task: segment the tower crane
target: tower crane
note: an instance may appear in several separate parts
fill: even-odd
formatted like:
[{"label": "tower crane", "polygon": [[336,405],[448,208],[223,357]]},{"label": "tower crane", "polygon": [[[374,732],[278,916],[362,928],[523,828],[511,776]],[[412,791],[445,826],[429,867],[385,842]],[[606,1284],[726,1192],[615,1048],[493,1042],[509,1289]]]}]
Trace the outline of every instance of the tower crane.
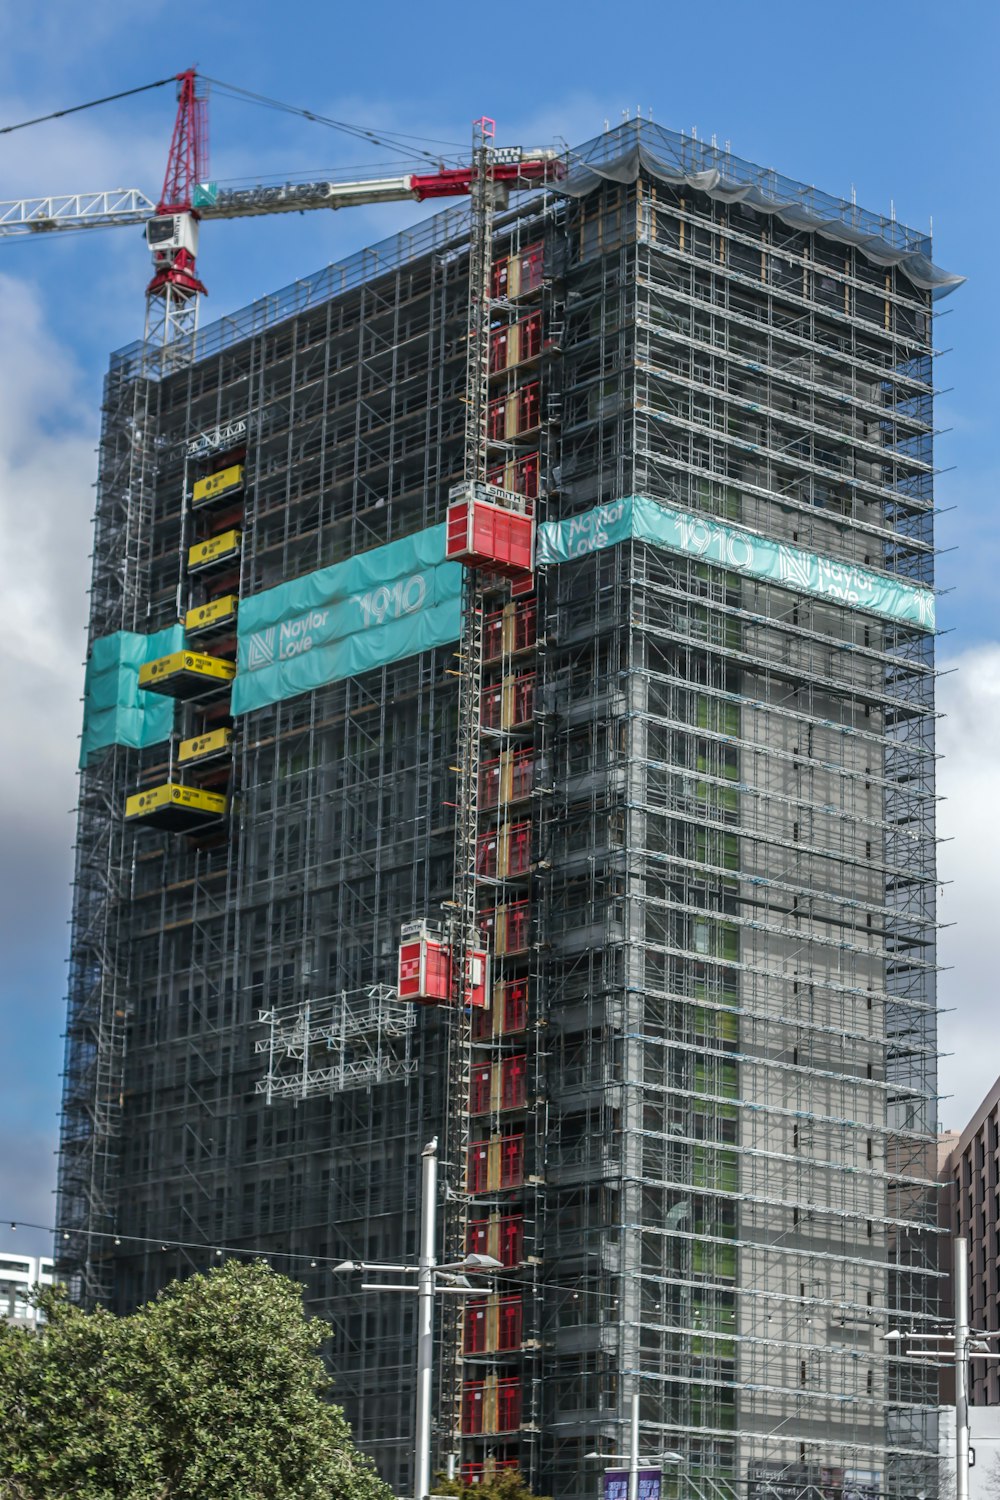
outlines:
[{"label": "tower crane", "polygon": [[[208,99],[205,84],[193,68],[177,74],[178,104],[162,190],[156,202],[137,187],[0,201],[0,239],[95,228],[143,226],[154,270],[146,291],[145,342],[153,347],[172,344],[197,330],[200,298],[208,293],[196,270],[200,222],[315,210],[474,195],[477,163],[434,171],[345,181],[329,180],[221,189],[209,180]],[[562,163],[555,149],[525,150],[518,147],[492,151],[491,173],[496,195],[543,182],[561,175]]]}]

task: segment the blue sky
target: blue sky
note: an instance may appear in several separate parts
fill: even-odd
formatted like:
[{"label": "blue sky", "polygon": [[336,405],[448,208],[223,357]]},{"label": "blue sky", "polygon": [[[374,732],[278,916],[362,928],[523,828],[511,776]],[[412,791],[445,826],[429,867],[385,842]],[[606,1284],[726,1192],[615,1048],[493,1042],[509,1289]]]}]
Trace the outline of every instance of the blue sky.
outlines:
[{"label": "blue sky", "polygon": [[[973,0],[951,15],[923,0],[845,1],[833,9],[776,0],[692,7],[635,0],[627,7],[403,5],[390,0],[372,8],[255,0],[182,8],[150,0],[140,9],[124,0],[46,0],[45,6],[5,7],[0,17],[0,125],[198,66],[204,74],[353,122],[463,146],[474,115],[494,114],[501,143],[581,142],[638,109],[666,125],[729,141],[736,153],[843,196],[922,228],[934,221],[936,260],[970,282],[939,305],[939,445],[940,563],[942,642],[945,705],[942,831],[943,919],[957,925],[944,934],[943,1020],[945,1123],[961,1124],[1000,1066],[1000,1052],[979,1046],[993,1009],[990,943],[1000,891],[993,852],[1000,837],[1000,815],[990,805],[1000,742],[1000,636],[994,600],[1000,538],[996,509],[995,371],[1000,325],[995,289],[998,6]],[[0,656],[6,711],[0,724],[0,859],[3,965],[0,975],[0,1217],[51,1221],[75,781],[92,494],[102,375],[109,352],[141,334],[147,260],[138,230],[0,244],[0,578],[8,621]],[[170,89],[0,138],[0,198],[131,185],[157,196],[174,112]],[[205,226],[199,265],[210,290],[208,320],[410,223],[420,210],[405,206]],[[390,157],[303,121],[218,97],[212,101],[213,176],[250,180],[385,162]]]}]

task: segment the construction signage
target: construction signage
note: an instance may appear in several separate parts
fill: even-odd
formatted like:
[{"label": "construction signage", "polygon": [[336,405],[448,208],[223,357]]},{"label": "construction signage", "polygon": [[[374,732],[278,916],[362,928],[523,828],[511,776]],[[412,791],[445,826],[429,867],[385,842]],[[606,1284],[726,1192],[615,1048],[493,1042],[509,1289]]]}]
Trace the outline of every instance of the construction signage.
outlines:
[{"label": "construction signage", "polygon": [[810,594],[932,631],[935,626],[935,599],[932,589],[766,538],[758,533],[664,506],[644,496],[629,496],[560,522],[544,523],[538,528],[537,563],[544,564],[567,562],[629,539],[643,541],[799,592]]},{"label": "construction signage", "polygon": [[238,620],[238,670],[233,689],[232,713],[238,715],[459,639],[462,579],[462,565],[444,561],[445,527],[441,524],[242,600]]}]

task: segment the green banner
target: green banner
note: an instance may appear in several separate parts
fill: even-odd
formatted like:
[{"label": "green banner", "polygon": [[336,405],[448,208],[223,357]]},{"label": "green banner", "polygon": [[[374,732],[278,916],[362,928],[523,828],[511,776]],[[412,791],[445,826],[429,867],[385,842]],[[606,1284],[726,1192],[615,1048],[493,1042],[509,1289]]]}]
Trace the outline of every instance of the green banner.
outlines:
[{"label": "green banner", "polygon": [[138,689],[138,672],[145,663],[184,647],[183,627],[178,624],[150,635],[122,631],[94,641],[87,664],[84,693],[84,711],[79,766],[84,767],[94,752],[115,744],[140,749],[166,740],[172,731],[175,705],[173,700]]},{"label": "green banner", "polygon": [[438,646],[455,642],[460,636],[462,580],[462,565],[444,560],[445,526],[439,525],[241,600],[238,621],[238,669],[232,696],[232,713],[239,715]]},{"label": "green banner", "polygon": [[[232,692],[232,714],[243,714],[436,647],[457,642],[461,632],[462,565],[444,560],[445,528],[441,524],[241,600],[238,623],[238,669]],[[790,589],[930,630],[935,626],[933,591],[764,538],[755,533],[668,508],[642,496],[630,496],[558,522],[539,526],[536,560],[542,566],[566,562],[634,538]],[[150,636],[124,631],[94,643],[87,669],[80,763],[85,766],[91,753],[115,743],[140,748],[168,739],[174,723],[174,701],[138,688],[138,667],[185,645],[180,624]]]},{"label": "green banner", "polygon": [[541,524],[536,554],[539,565],[566,562],[632,538],[711,562],[748,576],[768,580],[794,591],[810,594],[931,631],[935,629],[935,597],[929,589],[765,538],[755,533],[666,507],[642,496],[631,496],[559,522]]}]

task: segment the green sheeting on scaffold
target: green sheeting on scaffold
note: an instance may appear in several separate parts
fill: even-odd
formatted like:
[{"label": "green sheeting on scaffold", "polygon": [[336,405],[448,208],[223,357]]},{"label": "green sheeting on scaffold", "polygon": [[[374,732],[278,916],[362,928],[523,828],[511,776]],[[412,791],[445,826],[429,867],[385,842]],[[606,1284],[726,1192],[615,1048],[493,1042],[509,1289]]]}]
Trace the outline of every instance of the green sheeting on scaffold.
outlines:
[{"label": "green sheeting on scaffold", "polygon": [[643,496],[631,496],[559,522],[543,523],[539,528],[536,556],[539,565],[564,563],[632,538],[713,563],[742,574],[931,631],[935,629],[935,598],[932,590],[764,538],[755,533],[666,507]]},{"label": "green sheeting on scaffold", "polygon": [[86,669],[83,725],[79,766],[84,767],[94,752],[116,744],[138,749],[165,741],[173,729],[175,704],[172,699],[138,689],[139,667],[184,646],[184,633],[181,624],[177,624],[150,635],[121,631],[93,642]]},{"label": "green sheeting on scaffold", "polygon": [[239,715],[438,646],[457,642],[461,630],[462,565],[445,561],[445,527],[440,524],[240,601],[237,670],[232,697],[232,714]]},{"label": "green sheeting on scaffold", "polygon": [[[240,601],[238,632],[238,670],[232,693],[232,712],[237,716],[459,639],[461,622],[462,567],[444,560],[445,528],[440,524]],[[935,599],[931,590],[775,542],[751,532],[665,507],[643,496],[631,496],[559,522],[539,526],[536,561],[542,566],[564,563],[633,538],[786,587],[933,631]],[[81,764],[95,751],[114,743],[141,748],[167,739],[174,723],[174,701],[138,689],[138,667],[185,645],[180,624],[150,636],[123,631],[94,643],[87,670]]]}]

